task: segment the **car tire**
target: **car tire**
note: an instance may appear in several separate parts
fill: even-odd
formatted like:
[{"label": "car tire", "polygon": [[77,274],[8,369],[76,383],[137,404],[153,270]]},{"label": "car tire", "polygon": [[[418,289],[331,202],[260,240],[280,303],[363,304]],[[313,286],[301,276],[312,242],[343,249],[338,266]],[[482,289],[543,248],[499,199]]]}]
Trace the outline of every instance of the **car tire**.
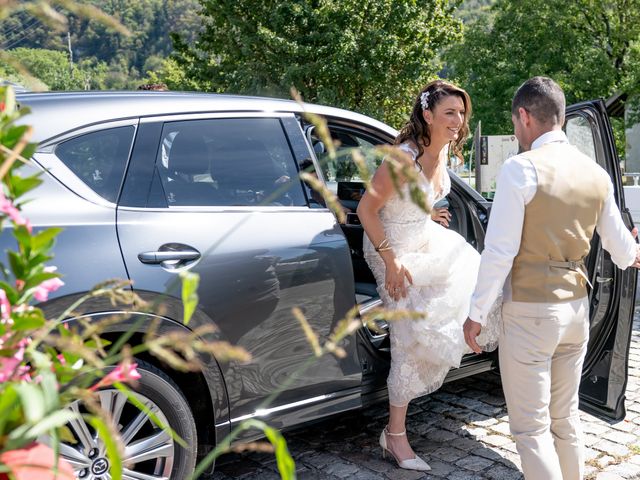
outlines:
[{"label": "car tire", "polygon": [[[123,439],[125,468],[123,472],[126,479],[128,471],[134,472],[148,478],[168,478],[177,480],[188,478],[194,471],[197,459],[197,450],[198,442],[196,425],[189,405],[184,395],[174,381],[162,371],[149,363],[136,359],[137,370],[141,377],[132,390],[140,401],[156,415],[162,423],[167,425],[186,443],[187,448],[182,447],[131,402],[125,394],[114,388],[105,388],[97,392],[102,408],[110,413]],[[78,442],[73,444],[63,443],[60,450],[61,457],[70,463],[78,479],[103,478],[108,472],[110,468],[104,444],[97,438],[93,429],[82,418],[69,422],[68,426]],[[75,402],[68,408],[79,413],[87,412],[80,402]]]},{"label": "car tire", "polygon": [[152,400],[159,408],[167,419],[169,426],[188,446],[187,450],[175,442],[175,456],[170,479],[184,479],[189,477],[196,468],[198,440],[196,424],[189,405],[183,393],[174,381],[158,368],[144,361],[136,360],[138,365],[137,369],[141,376],[135,392]]}]

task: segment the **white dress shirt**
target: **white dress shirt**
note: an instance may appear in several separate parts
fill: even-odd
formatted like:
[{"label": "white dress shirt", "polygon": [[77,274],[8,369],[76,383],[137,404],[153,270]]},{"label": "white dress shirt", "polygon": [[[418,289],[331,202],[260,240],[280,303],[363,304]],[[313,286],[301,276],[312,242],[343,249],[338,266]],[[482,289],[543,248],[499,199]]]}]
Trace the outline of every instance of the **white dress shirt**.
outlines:
[{"label": "white dress shirt", "polygon": [[[488,313],[504,286],[504,302],[511,301],[511,292],[510,281],[506,281],[510,274],[514,258],[519,252],[526,205],[533,199],[537,189],[537,176],[535,168],[530,161],[519,155],[507,159],[500,171],[485,240],[485,248],[481,256],[481,261],[476,288],[472,297],[469,317],[474,321],[485,324]],[[623,223],[620,212],[615,202],[613,185],[610,180],[608,194],[597,222],[596,228],[601,238],[603,247],[609,252],[614,263],[624,270],[635,262],[637,247],[631,234]],[[552,142],[569,143],[563,130],[554,130],[541,135],[532,143],[532,150]]]}]

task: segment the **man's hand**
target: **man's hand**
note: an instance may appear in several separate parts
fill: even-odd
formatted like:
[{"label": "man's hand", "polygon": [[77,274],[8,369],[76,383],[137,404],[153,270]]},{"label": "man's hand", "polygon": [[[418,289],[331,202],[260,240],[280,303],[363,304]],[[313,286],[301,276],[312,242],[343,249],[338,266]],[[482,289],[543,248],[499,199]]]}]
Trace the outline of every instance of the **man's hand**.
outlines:
[{"label": "man's hand", "polygon": [[476,353],[480,353],[483,351],[477,343],[476,339],[480,333],[482,328],[481,324],[472,320],[468,317],[464,324],[463,329],[464,333],[465,341],[470,348]]},{"label": "man's hand", "polygon": [[[636,244],[636,257],[634,263],[630,266],[636,268],[640,268],[640,244]],[[638,235],[638,228],[634,227],[631,232],[634,239],[636,239]]]}]

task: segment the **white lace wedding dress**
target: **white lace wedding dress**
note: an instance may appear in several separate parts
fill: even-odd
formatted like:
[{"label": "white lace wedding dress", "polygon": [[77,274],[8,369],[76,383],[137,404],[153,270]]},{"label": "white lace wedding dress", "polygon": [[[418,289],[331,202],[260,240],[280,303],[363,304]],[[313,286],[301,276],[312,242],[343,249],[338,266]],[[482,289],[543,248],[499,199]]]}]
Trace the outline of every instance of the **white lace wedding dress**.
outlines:
[{"label": "white lace wedding dress", "polygon": [[[440,387],[450,367],[459,367],[462,356],[469,351],[464,340],[462,326],[468,315],[471,296],[475,286],[481,256],[456,232],[442,226],[410,200],[407,184],[403,188],[403,199],[396,191],[379,213],[388,240],[397,258],[410,272],[414,283],[407,288],[407,297],[394,301],[385,289],[385,264],[365,234],[364,239],[364,256],[377,281],[378,291],[387,309],[404,309],[425,313],[420,319],[409,319],[390,322],[391,364],[388,380],[389,401],[393,406],[404,406],[412,399],[434,391]],[[431,206],[449,193],[452,184],[444,167],[441,182],[435,189],[421,173],[421,186]],[[500,312],[494,307],[487,325],[478,339],[480,345],[489,351],[497,347]],[[417,153],[406,143],[398,147],[415,158]]]}]

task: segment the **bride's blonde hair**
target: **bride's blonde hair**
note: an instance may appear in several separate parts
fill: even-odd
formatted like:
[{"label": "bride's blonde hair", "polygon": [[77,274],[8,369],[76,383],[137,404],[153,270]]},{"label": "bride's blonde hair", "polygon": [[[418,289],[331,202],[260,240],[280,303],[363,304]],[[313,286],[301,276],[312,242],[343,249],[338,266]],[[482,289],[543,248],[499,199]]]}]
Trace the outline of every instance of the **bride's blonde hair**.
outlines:
[{"label": "bride's blonde hair", "polygon": [[450,150],[459,160],[463,161],[462,146],[466,143],[469,132],[469,119],[471,115],[472,108],[470,96],[465,90],[443,80],[435,80],[426,85],[417,95],[409,120],[401,130],[395,140],[396,145],[411,140],[418,148],[417,159],[423,154],[425,146],[429,146],[431,142],[431,136],[429,127],[424,119],[423,112],[425,108],[433,111],[435,106],[445,97],[454,95],[461,98],[465,109],[464,120],[459,132],[457,140],[450,143]]}]

